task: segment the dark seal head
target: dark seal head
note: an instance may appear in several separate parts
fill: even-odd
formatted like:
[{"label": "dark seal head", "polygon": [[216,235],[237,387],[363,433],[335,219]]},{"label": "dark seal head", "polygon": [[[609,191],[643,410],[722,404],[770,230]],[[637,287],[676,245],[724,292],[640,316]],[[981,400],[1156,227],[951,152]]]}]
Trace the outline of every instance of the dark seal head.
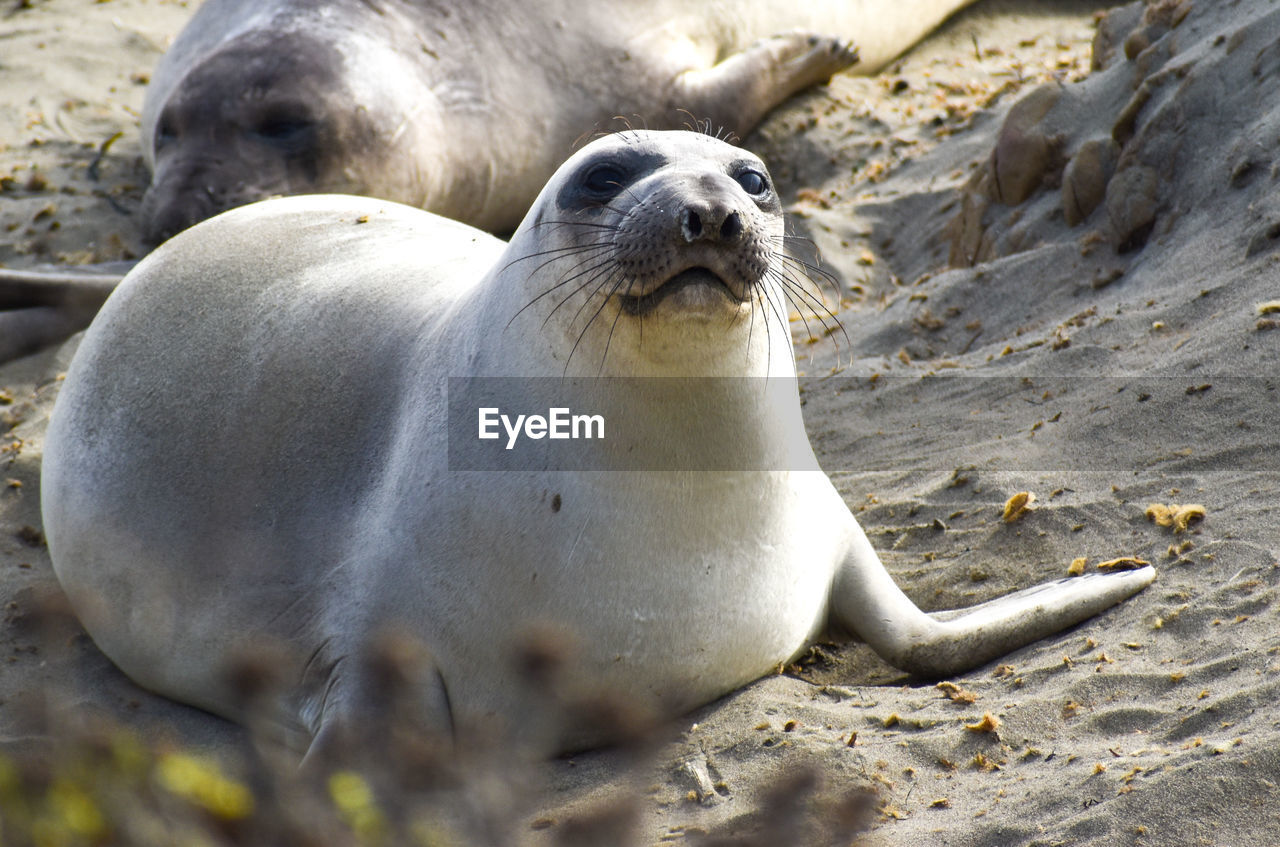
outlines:
[{"label": "dark seal head", "polygon": [[312,193],[321,187],[340,189],[328,176],[341,174],[342,165],[333,154],[346,147],[338,139],[355,142],[372,131],[357,109],[335,111],[323,108],[343,90],[333,70],[333,48],[296,33],[278,40],[263,32],[253,32],[202,60],[190,70],[160,110],[151,149],[155,166],[153,180],[143,200],[144,238],[157,244],[196,222],[224,210],[275,194]]},{"label": "dark seal head", "polygon": [[158,69],[159,81],[143,118],[143,141],[154,175],[141,206],[144,239],[155,245],[197,222],[225,210],[270,196],[322,193],[393,193],[411,200],[420,193],[422,174],[416,157],[399,153],[412,143],[417,131],[414,102],[419,99],[411,68],[402,66],[401,54],[366,36],[316,25],[292,26],[281,20],[279,28],[252,26],[203,52],[178,75]]}]

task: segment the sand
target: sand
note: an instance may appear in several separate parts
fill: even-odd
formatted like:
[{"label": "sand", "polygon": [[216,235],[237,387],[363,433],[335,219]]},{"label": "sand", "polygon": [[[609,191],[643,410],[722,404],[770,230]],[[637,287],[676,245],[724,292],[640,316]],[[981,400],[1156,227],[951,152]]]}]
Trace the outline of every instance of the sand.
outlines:
[{"label": "sand", "polygon": [[[698,844],[738,835],[759,844],[844,844],[840,811],[873,825],[863,843],[951,845],[1268,845],[1280,843],[1280,629],[1277,625],[1280,462],[1280,317],[1258,307],[1280,298],[1280,100],[1280,9],[1262,0],[1138,4],[1111,12],[1094,44],[1094,3],[983,3],[876,79],[842,78],[789,104],[744,142],[769,161],[787,197],[795,232],[814,243],[841,288],[830,300],[844,328],[810,344],[797,321],[807,425],[817,452],[900,584],[926,609],[967,605],[1116,556],[1141,556],[1161,569],[1154,587],[1103,616],[939,687],[902,676],[859,644],[820,645],[799,668],[760,681],[687,717],[644,756],[610,749],[521,769],[488,752],[525,791],[514,815],[507,787],[472,779],[469,808],[491,828],[473,843]],[[140,252],[129,216],[147,179],[138,159],[136,120],[148,69],[191,10],[174,2],[38,0],[0,13],[0,264],[121,260]],[[0,366],[0,740],[21,762],[47,755],[47,737],[100,712],[143,734],[222,753],[246,748],[240,728],[137,690],[56,610],[58,591],[38,530],[40,436],[73,344]],[[1146,518],[1149,504],[1202,504],[1206,515],[1181,533]],[[1011,524],[1000,520],[1006,499],[1023,490],[1037,495],[1030,511]],[[574,842],[575,821],[603,808],[605,824]]]}]

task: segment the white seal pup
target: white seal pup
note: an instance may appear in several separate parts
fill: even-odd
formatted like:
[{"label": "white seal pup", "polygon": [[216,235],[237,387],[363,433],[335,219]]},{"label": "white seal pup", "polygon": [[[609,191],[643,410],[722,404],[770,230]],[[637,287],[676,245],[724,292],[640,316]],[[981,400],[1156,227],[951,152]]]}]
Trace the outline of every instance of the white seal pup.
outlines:
[{"label": "white seal pup", "polygon": [[511,232],[548,178],[580,139],[619,116],[656,129],[699,119],[743,136],[784,99],[852,65],[872,73],[910,46],[970,0],[745,0],[733,3],[689,3],[676,0],[542,0],[206,0],[154,70],[141,119],[142,148],[154,175],[142,207],[144,235],[154,244],[213,213],[272,195],[332,192],[361,194],[407,203],[499,233]]},{"label": "white seal pup", "polygon": [[[313,195],[267,201],[219,215],[159,247],[132,272],[106,302],[75,356],[54,410],[43,457],[42,512],[55,572],[88,631],[103,651],[140,685],[235,718],[237,698],[221,671],[238,643],[283,642],[296,657],[274,717],[319,751],[345,725],[369,725],[376,707],[361,665],[367,643],[388,626],[411,634],[429,649],[433,670],[422,679],[425,720],[442,730],[491,715],[512,727],[533,711],[530,692],[514,682],[510,657],[530,629],[549,624],[575,636],[580,651],[569,670],[578,679],[666,715],[681,713],[756,679],[791,658],[829,622],[856,633],[891,664],[928,676],[957,674],[1091,616],[1149,585],[1153,568],[1060,580],[952,615],[923,613],[897,587],[811,451],[803,426],[784,298],[796,280],[781,254],[782,210],[764,165],[750,153],[695,132],[634,132],[598,139],[574,155],[549,182],[509,245],[462,224],[382,200]],[[558,470],[537,455],[521,470],[498,474],[458,463],[450,439],[479,440],[474,406],[466,429],[448,426],[453,378],[504,377],[525,409],[545,408],[539,386],[589,385],[594,411],[626,431],[572,445],[588,469]],[[740,467],[687,470],[726,446]],[[600,740],[567,736],[566,747]]]}]

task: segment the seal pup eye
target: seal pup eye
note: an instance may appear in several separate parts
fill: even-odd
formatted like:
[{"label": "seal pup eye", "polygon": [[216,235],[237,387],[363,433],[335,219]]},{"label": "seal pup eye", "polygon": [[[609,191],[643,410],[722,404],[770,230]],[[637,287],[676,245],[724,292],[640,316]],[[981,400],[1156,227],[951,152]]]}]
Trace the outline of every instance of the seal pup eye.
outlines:
[{"label": "seal pup eye", "polygon": [[625,175],[622,169],[613,163],[602,163],[594,166],[588,170],[583,179],[582,184],[587,191],[600,197],[613,197],[621,191],[625,179]]},{"label": "seal pup eye", "polygon": [[755,196],[759,196],[767,192],[769,187],[767,178],[763,174],[756,170],[752,169],[745,169],[736,174],[735,178],[739,185],[749,194]]}]

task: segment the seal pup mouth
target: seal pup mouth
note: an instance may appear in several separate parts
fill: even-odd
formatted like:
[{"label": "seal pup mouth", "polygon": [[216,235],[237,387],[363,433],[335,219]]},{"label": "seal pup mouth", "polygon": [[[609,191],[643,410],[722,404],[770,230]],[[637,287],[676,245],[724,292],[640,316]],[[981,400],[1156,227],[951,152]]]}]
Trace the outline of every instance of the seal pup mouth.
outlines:
[{"label": "seal pup mouth", "polygon": [[711,306],[714,302],[724,298],[735,304],[744,302],[744,298],[738,295],[721,276],[705,267],[694,267],[678,273],[645,295],[618,295],[624,312],[632,316],[642,316],[651,312],[667,299],[678,294],[683,294],[684,305],[697,306]]}]

